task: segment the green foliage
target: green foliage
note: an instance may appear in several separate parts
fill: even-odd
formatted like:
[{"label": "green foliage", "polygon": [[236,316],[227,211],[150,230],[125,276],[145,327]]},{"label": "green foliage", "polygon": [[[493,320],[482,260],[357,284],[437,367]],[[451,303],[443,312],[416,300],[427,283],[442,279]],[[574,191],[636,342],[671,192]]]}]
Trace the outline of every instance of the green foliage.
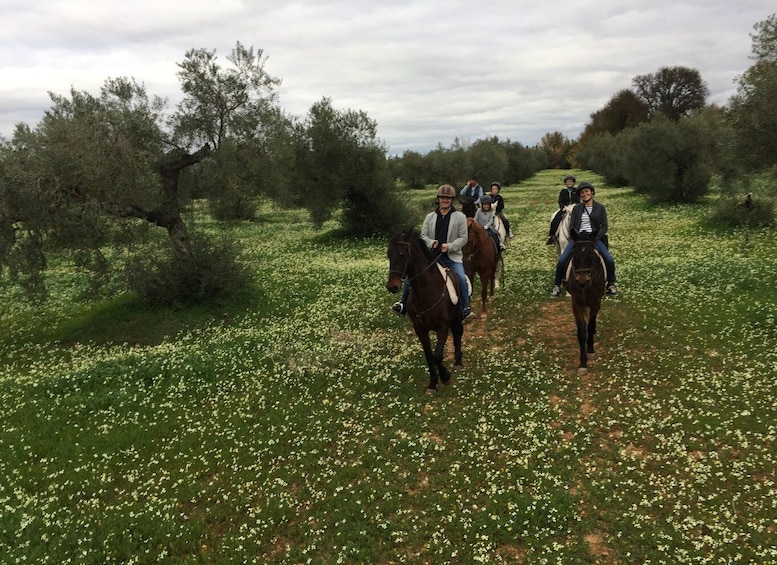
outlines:
[{"label": "green foliage", "polygon": [[757,175],[748,175],[740,176],[721,187],[721,194],[711,213],[711,220],[717,224],[723,223],[729,226],[736,226],[757,228],[775,225],[774,185],[777,180],[777,169]]},{"label": "green foliage", "polygon": [[701,112],[675,122],[661,115],[655,116],[651,122],[641,124],[630,133],[624,161],[624,172],[630,183],[636,189],[645,193],[654,201],[694,202],[707,193],[717,152],[717,114]]},{"label": "green foliage", "polygon": [[753,56],[755,63],[740,77],[737,93],[731,98],[728,115],[733,131],[733,153],[738,169],[744,173],[757,171],[777,166],[777,153],[773,148],[773,140],[777,125],[777,14],[772,14],[769,18],[755,25],[757,33],[751,36],[753,40]]},{"label": "green foliage", "polygon": [[223,234],[216,237],[195,233],[192,236],[193,248],[191,258],[187,259],[173,252],[169,245],[151,245],[141,253],[134,256],[128,260],[125,271],[128,286],[148,305],[166,307],[224,301],[245,289],[251,280],[246,266],[239,260],[240,250],[237,241]]},{"label": "green foliage", "polygon": [[770,200],[755,197],[750,205],[745,205],[745,199],[732,196],[721,196],[711,214],[711,218],[715,224],[725,223],[730,226],[760,228],[774,225],[775,219],[774,203]]},{"label": "green foliage", "polygon": [[581,167],[592,170],[604,177],[606,183],[612,186],[624,186],[629,183],[624,173],[624,150],[630,130],[626,130],[615,136],[609,133],[601,133],[588,138],[576,158]]},{"label": "green foliage", "polygon": [[363,112],[350,110],[340,111],[333,108],[331,100],[325,98],[312,106],[307,121],[297,127],[297,152],[295,176],[296,203],[309,210],[314,225],[320,227],[337,211],[344,209],[341,224],[345,234],[359,236],[390,232],[394,225],[402,225],[408,216],[402,202],[395,195],[396,187],[388,168],[385,145],[377,137],[377,124]]},{"label": "green foliage", "polygon": [[282,82],[265,71],[266,58],[261,49],[247,48],[238,41],[226,59],[232,66],[224,68],[218,63],[215,50],[193,49],[186,52],[184,61],[178,64],[180,70],[178,74],[184,96],[171,120],[175,135],[189,147],[198,146],[208,143],[215,150],[220,149],[224,141],[231,140],[238,143],[255,141],[265,121],[264,116],[272,111],[278,94],[272,89]]},{"label": "green foliage", "polygon": [[548,166],[548,156],[542,148],[528,148],[517,142],[501,141],[496,136],[478,140],[466,148],[458,139],[447,149],[440,144],[437,148],[424,155],[413,152],[407,152],[401,157],[396,157],[391,160],[391,167],[395,177],[405,186],[413,188],[423,188],[429,185],[451,184],[455,186],[462,185],[473,174],[477,176],[481,185],[486,185],[494,181],[504,184],[515,184],[532,176],[539,170]]},{"label": "green foliage", "polygon": [[615,94],[605,106],[605,107],[591,115],[591,120],[581,136],[581,141],[585,140],[592,136],[602,133],[608,133],[615,135],[626,129],[632,128],[648,120],[648,108],[645,102],[631,90],[624,89]]}]

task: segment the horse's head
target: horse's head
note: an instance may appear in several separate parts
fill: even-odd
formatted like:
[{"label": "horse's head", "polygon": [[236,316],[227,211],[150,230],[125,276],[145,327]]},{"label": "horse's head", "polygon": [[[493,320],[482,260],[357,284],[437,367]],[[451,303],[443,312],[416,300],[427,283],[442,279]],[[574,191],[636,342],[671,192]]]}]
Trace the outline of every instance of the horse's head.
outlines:
[{"label": "horse's head", "polygon": [[590,283],[592,279],[595,262],[599,260],[595,248],[595,243],[592,241],[575,241],[572,255],[572,260],[573,274],[576,282],[582,286]]},{"label": "horse's head", "polygon": [[404,232],[396,233],[392,236],[389,242],[387,254],[389,261],[389,276],[386,285],[387,290],[391,293],[398,293],[402,285],[402,281],[407,275],[407,269],[410,263],[413,241],[414,238],[418,238],[409,230]]}]

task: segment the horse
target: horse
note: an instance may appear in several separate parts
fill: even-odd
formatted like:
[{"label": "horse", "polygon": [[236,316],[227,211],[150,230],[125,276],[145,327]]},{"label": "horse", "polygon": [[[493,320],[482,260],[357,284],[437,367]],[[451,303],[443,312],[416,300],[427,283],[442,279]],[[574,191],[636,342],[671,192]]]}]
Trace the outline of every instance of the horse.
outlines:
[{"label": "horse", "polygon": [[495,214],[493,220],[493,229],[498,233],[501,244],[506,247],[509,242],[507,231],[504,222],[499,214]]},{"label": "horse", "polygon": [[577,336],[580,352],[580,364],[578,370],[578,375],[583,376],[587,374],[587,363],[589,358],[595,358],[594,337],[597,326],[597,315],[601,306],[601,301],[605,291],[606,277],[606,269],[593,241],[575,241],[571,258],[571,265],[565,285],[567,291],[571,296],[571,302],[577,330]]},{"label": "horse", "polygon": [[481,319],[487,319],[487,307],[488,295],[493,296],[495,290],[498,286],[503,264],[503,259],[494,240],[481,225],[472,218],[467,218],[468,240],[463,249],[465,271],[470,280],[474,282],[475,273],[479,275],[481,283]]},{"label": "horse", "polygon": [[[438,266],[439,255],[431,257],[427,248],[416,232],[408,231],[392,235],[388,245],[389,273],[386,288],[392,295],[400,291],[403,279],[407,278],[411,290],[405,302],[406,311],[412,322],[415,333],[423,348],[430,378],[426,393],[434,394],[440,379],[444,385],[450,381],[451,373],[443,364],[443,352],[449,333],[453,335],[454,351],[454,368],[463,367],[462,352],[463,320],[459,307],[451,301],[447,282],[452,281],[458,288],[458,278],[453,272],[446,270],[446,279],[441,276]],[[429,332],[436,333],[436,348],[432,350]]]},{"label": "horse", "polygon": [[460,195],[458,198],[462,206],[462,214],[463,212],[467,218],[473,218],[477,210],[477,207],[475,203],[475,199],[470,197]]},{"label": "horse", "polygon": [[551,215],[551,221],[559,214],[563,211],[564,215],[558,227],[553,235],[557,258],[563,252],[571,238],[571,214],[574,204],[570,204]]}]

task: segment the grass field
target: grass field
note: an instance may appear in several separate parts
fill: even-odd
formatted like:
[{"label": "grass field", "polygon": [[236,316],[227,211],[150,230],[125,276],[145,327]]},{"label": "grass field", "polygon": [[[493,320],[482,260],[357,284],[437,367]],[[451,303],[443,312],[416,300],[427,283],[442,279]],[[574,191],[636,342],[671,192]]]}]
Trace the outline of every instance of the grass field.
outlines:
[{"label": "grass field", "polygon": [[[464,339],[465,368],[433,398],[424,393],[428,380],[421,352],[408,320],[390,315],[385,240],[344,241],[334,237],[334,222],[315,232],[303,212],[263,207],[259,221],[229,227],[244,243],[244,259],[256,273],[256,290],[220,307],[150,312],[123,295],[98,303],[77,300],[79,274],[56,264],[51,277],[52,298],[42,309],[27,304],[3,282],[0,293],[0,563],[22,563],[777,563],[777,234],[773,231],[725,231],[707,223],[709,204],[654,207],[628,189],[606,188],[596,176],[580,171],[577,180],[592,180],[608,211],[621,295],[604,302],[597,341],[598,357],[586,377],[578,377],[575,330],[568,300],[549,300],[555,256],[544,240],[563,174],[549,170],[503,192],[515,236],[507,252],[504,279],[487,320],[467,322]],[[425,209],[434,199],[432,190],[407,195]]]}]

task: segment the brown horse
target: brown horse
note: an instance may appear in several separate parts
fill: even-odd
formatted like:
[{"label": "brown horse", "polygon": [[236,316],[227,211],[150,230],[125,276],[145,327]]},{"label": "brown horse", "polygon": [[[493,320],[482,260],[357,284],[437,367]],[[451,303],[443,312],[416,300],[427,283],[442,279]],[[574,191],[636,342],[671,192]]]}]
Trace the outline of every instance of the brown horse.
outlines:
[{"label": "brown horse", "polygon": [[[445,279],[439,273],[437,257],[432,257],[417,233],[409,231],[393,235],[388,245],[389,275],[386,287],[389,292],[396,293],[400,291],[403,279],[407,279],[410,289],[405,305],[407,313],[412,321],[414,330],[422,346],[430,377],[427,393],[433,394],[437,389],[438,379],[447,384],[450,380],[451,374],[443,363],[443,353],[449,332],[453,335],[455,367],[462,367],[462,347],[463,325],[461,310],[451,300]],[[429,332],[436,333],[436,348],[432,350]],[[458,287],[458,277],[453,272],[448,272],[448,277]]]},{"label": "brown horse", "polygon": [[463,249],[465,271],[470,280],[474,283],[474,274],[478,274],[481,284],[481,319],[486,319],[488,314],[487,307],[488,296],[493,296],[495,288],[498,284],[503,265],[503,259],[494,240],[480,224],[472,218],[467,218],[468,230],[468,240]]},{"label": "brown horse", "polygon": [[571,302],[577,328],[577,337],[580,350],[580,364],[578,370],[578,375],[583,376],[587,374],[587,360],[595,358],[594,337],[597,325],[597,315],[601,306],[601,301],[605,291],[606,277],[603,262],[592,241],[575,241],[571,259],[571,270],[569,278],[565,282],[566,291],[571,295]]}]

